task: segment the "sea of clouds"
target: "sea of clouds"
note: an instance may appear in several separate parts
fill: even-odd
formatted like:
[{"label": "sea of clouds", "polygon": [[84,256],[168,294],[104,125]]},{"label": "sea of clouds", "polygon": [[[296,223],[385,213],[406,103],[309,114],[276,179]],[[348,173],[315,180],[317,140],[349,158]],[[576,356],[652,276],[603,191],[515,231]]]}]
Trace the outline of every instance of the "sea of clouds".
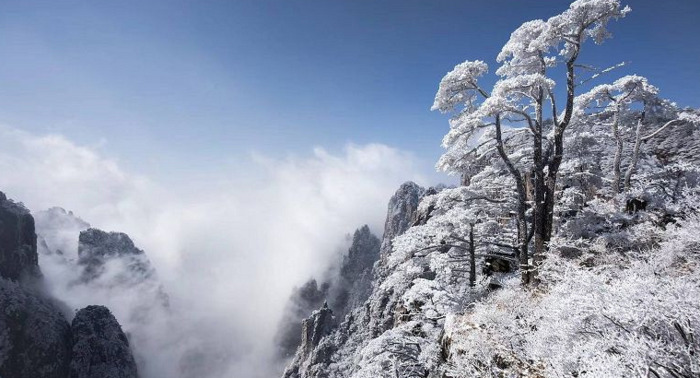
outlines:
[{"label": "sea of clouds", "polygon": [[[382,144],[346,145],[343,150],[333,152],[318,147],[304,156],[273,157],[258,153],[252,154],[234,170],[210,168],[193,177],[170,177],[167,184],[137,172],[129,172],[97,147],[80,146],[60,134],[39,135],[0,125],[0,190],[35,213],[57,205],[71,211],[95,227],[129,234],[138,247],[146,251],[170,300],[170,309],[164,313],[153,312],[149,321],[133,322],[127,317],[135,303],[151,299],[141,293],[116,293],[77,286],[69,265],[60,265],[55,259],[40,257],[40,263],[51,291],[73,309],[90,304],[107,304],[131,335],[141,360],[141,372],[145,378],[170,377],[204,374],[213,378],[236,377],[271,377],[278,373],[280,367],[271,362],[276,327],[291,290],[313,276],[321,276],[346,246],[346,235],[366,223],[376,234],[381,235],[388,199],[402,182],[409,180],[426,183],[412,154]],[[183,372],[183,360],[194,359],[193,365],[204,360],[209,366],[205,372]],[[77,248],[78,230],[74,230],[76,242],[66,248]]]}]

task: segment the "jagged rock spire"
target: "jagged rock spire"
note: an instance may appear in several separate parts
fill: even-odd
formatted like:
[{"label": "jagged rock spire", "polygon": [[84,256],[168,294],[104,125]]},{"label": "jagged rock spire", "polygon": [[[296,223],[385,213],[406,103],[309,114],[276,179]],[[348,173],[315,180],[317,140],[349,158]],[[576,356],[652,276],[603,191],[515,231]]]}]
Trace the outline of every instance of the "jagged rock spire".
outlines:
[{"label": "jagged rock spire", "polygon": [[138,378],[137,367],[130,349],[129,342],[120,325],[109,309],[103,306],[89,306],[78,311],[72,323],[73,338],[72,359],[70,366],[70,378]]},{"label": "jagged rock spire", "polygon": [[21,204],[7,199],[4,193],[0,192],[0,277],[10,280],[17,281],[27,276],[39,276],[38,258],[34,220],[29,211]]}]

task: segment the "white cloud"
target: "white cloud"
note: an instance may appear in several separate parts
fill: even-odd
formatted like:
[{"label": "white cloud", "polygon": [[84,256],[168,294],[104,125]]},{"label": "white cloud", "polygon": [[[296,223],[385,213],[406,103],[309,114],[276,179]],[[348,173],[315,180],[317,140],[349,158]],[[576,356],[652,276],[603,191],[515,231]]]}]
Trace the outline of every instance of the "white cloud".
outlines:
[{"label": "white cloud", "polygon": [[380,235],[389,197],[404,180],[420,180],[415,159],[409,154],[381,144],[348,145],[339,153],[316,148],[310,156],[279,159],[256,153],[245,165],[245,172],[222,171],[174,188],[121,169],[118,163],[93,149],[79,146],[59,135],[38,136],[7,127],[0,127],[0,187],[9,197],[24,202],[33,212],[57,205],[71,210],[97,228],[127,232],[152,260],[176,308],[184,313],[182,331],[197,332],[214,344],[228,344],[233,350],[252,349],[254,354],[223,369],[235,368],[239,375],[254,376],[256,367],[264,357],[275,330],[276,323],[291,288],[313,275],[321,274],[345,241],[345,235],[366,222]]}]

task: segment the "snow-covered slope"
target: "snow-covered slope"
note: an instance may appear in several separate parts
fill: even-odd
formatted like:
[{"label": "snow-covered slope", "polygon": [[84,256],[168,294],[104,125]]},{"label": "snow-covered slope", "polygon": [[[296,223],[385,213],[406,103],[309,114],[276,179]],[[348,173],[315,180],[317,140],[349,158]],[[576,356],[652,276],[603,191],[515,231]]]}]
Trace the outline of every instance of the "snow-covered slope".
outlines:
[{"label": "snow-covered slope", "polygon": [[[555,208],[555,231],[546,257],[537,270],[537,284],[523,287],[517,262],[517,231],[513,217],[512,185],[507,172],[498,161],[470,172],[462,187],[424,190],[412,184],[403,185],[391,201],[379,260],[374,267],[372,289],[367,300],[339,318],[332,317],[333,308],[324,306],[303,321],[302,344],[284,374],[285,378],[331,377],[335,378],[418,377],[626,377],[630,376],[689,377],[700,376],[700,340],[695,336],[700,328],[700,199],[697,176],[698,124],[679,123],[676,132],[659,133],[657,143],[640,146],[640,163],[627,194],[612,196],[609,187],[612,163],[610,149],[615,147],[606,136],[605,117],[596,116],[579,124],[568,138],[570,147],[562,172],[560,201]],[[476,270],[469,271],[470,233],[474,240]],[[656,119],[650,128],[668,121]],[[631,157],[632,151],[624,150],[623,159]]]}]

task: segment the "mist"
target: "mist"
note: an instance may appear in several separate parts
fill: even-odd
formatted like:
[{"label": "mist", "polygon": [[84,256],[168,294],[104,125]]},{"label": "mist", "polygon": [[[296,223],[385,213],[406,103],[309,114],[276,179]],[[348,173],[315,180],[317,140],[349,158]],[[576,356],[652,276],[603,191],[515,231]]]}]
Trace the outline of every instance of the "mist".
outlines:
[{"label": "mist", "polygon": [[[75,284],[77,274],[69,260],[77,254],[77,235],[86,225],[68,225],[47,242],[64,251],[64,256],[41,255],[39,261],[49,290],[71,310],[90,304],[105,304],[111,309],[133,341],[141,373],[145,378],[186,376],[200,374],[210,377],[272,377],[280,367],[271,363],[274,333],[290,292],[310,278],[321,276],[346,248],[347,234],[367,223],[374,233],[381,236],[388,198],[403,181],[426,182],[413,155],[382,144],[346,145],[340,152],[316,148],[305,155],[280,158],[252,152],[244,162],[238,162],[236,171],[213,166],[194,177],[170,177],[167,184],[121,167],[118,161],[103,154],[98,148],[79,145],[60,135],[35,135],[9,127],[0,127],[0,188],[10,198],[23,202],[34,214],[56,205],[67,209],[97,229],[126,232],[140,249],[145,251],[170,302],[168,310],[153,304],[159,285],[151,283],[136,290],[117,291],[108,285],[86,287]],[[182,359],[206,360],[207,371],[184,371]],[[134,317],[134,308],[146,308],[146,316]],[[123,270],[118,266],[109,266],[111,277]]]}]

